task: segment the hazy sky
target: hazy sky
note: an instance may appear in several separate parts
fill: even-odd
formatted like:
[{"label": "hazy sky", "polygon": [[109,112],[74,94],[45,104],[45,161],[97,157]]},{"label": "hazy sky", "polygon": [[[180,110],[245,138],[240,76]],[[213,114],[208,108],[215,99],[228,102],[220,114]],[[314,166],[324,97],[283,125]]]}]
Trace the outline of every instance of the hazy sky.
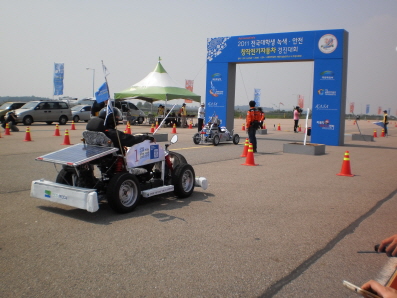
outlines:
[{"label": "hazy sky", "polygon": [[[378,105],[385,109],[390,108],[394,115],[397,109],[397,0],[334,0],[330,1],[312,0],[213,0],[187,1],[173,0],[169,1],[149,0],[15,0],[3,1],[0,12],[1,36],[1,83],[0,96],[24,96],[28,95],[53,97],[53,72],[54,62],[65,63],[64,95],[81,98],[92,96],[93,71],[85,68],[95,68],[95,89],[104,82],[101,64],[102,59],[110,72],[108,79],[111,93],[118,92],[138,82],[155,68],[159,55],[163,66],[180,87],[184,87],[185,79],[195,79],[194,91],[205,100],[206,46],[207,38],[270,33],[332,29],[344,29],[349,32],[349,46],[347,102],[355,102],[355,113],[365,112],[365,104],[371,104],[371,113],[377,113]],[[237,65],[236,105],[245,104],[254,97],[254,87],[262,90],[261,105],[268,107],[277,106],[282,101],[287,109],[296,103],[298,93],[305,96],[305,107],[311,106],[313,67],[311,62],[291,63],[274,63],[243,65]]]}]

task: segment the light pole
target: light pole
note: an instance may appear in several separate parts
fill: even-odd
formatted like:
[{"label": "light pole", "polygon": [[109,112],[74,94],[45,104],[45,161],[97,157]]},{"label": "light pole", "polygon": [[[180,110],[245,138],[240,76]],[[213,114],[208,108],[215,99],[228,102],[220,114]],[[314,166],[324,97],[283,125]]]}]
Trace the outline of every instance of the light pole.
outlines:
[{"label": "light pole", "polygon": [[95,98],[95,85],[94,87],[95,83],[95,69],[91,68],[88,68],[87,66],[86,70],[92,70],[93,72],[93,81],[92,90],[93,98]]}]

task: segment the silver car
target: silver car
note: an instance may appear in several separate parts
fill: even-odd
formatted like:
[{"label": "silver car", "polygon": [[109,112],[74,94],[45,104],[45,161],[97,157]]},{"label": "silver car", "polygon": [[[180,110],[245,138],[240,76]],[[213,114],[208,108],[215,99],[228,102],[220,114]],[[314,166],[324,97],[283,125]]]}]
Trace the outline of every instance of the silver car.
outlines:
[{"label": "silver car", "polygon": [[71,112],[72,110],[72,118],[75,123],[79,122],[80,120],[83,121],[87,122],[90,120],[91,112],[91,105],[77,105],[73,107],[72,106]]},{"label": "silver car", "polygon": [[68,121],[72,119],[72,114],[68,104],[62,101],[54,100],[49,100],[47,101],[31,101],[27,103],[20,108],[14,111],[17,117],[17,123],[22,123],[28,126],[35,122],[45,122],[48,124],[52,124],[53,122],[57,122],[61,125],[65,125]]}]

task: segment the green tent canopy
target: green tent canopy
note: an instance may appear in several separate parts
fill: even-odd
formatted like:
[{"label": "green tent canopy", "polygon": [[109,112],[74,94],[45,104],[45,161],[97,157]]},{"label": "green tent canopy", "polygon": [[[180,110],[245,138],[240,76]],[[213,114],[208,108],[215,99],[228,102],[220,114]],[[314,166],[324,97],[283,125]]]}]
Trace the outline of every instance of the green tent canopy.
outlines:
[{"label": "green tent canopy", "polygon": [[174,99],[190,99],[197,102],[200,102],[201,96],[198,95],[184,88],[179,88],[163,67],[159,61],[156,66],[156,68],[143,79],[129,88],[114,94],[115,101],[122,99],[131,98],[135,98],[147,101],[151,103],[158,100],[168,101]]}]

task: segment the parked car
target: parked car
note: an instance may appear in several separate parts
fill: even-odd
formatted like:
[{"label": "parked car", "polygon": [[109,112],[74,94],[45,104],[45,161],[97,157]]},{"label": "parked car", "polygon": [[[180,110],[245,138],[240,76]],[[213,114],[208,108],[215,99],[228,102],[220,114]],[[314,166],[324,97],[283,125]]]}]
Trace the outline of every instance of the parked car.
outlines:
[{"label": "parked car", "polygon": [[92,106],[95,101],[95,98],[89,97],[88,98],[84,98],[77,100],[77,105],[88,105]]},{"label": "parked car", "polygon": [[81,120],[87,122],[90,120],[91,112],[91,105],[77,105],[73,107],[72,106],[71,112],[72,110],[72,118],[75,123],[79,122]]},{"label": "parked car", "polygon": [[4,102],[0,107],[0,122],[2,122],[5,120],[5,116],[9,111],[18,109],[19,108],[23,106],[27,102]]},{"label": "parked car", "polygon": [[35,122],[45,122],[48,124],[52,124],[53,122],[57,122],[61,125],[65,125],[68,121],[72,119],[72,114],[71,110],[69,106],[66,102],[55,100],[43,100],[41,101],[32,101],[27,103],[20,108],[15,111],[17,118],[17,123],[22,123],[25,125],[30,125]]},{"label": "parked car", "polygon": [[122,111],[123,115],[123,119],[127,118],[127,121],[131,124],[136,124],[134,123],[142,124],[144,121],[146,116],[144,112],[139,109],[136,105],[131,102],[127,100],[123,101],[117,101],[115,105],[118,108]]}]

